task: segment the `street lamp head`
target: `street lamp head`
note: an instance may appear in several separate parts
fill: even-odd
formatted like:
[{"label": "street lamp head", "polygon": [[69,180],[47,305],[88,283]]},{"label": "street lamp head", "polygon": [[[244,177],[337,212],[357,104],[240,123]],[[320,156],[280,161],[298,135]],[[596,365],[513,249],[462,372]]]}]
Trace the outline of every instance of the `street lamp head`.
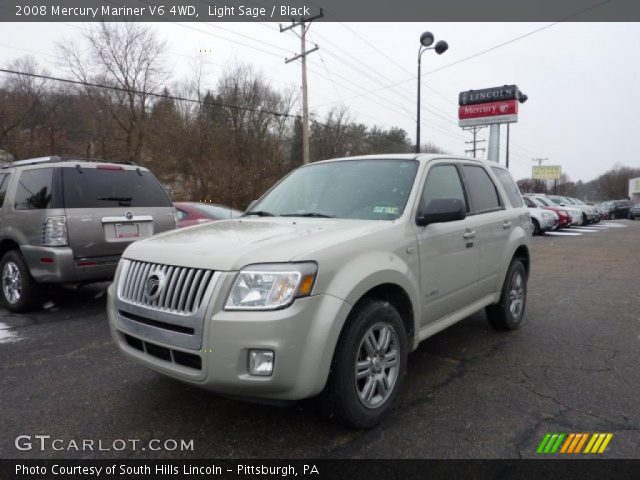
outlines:
[{"label": "street lamp head", "polygon": [[420,37],[420,42],[424,47],[428,47],[432,45],[434,41],[434,36],[431,32],[425,31]]},{"label": "street lamp head", "polygon": [[438,55],[442,54],[448,50],[448,45],[446,41],[442,40],[441,40],[437,42],[435,46],[435,50]]}]

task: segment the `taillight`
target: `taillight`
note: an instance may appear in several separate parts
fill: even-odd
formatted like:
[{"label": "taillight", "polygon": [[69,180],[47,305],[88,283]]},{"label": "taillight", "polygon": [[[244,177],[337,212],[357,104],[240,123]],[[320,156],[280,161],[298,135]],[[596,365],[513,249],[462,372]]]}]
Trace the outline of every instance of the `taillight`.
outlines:
[{"label": "taillight", "polygon": [[43,246],[64,246],[68,245],[67,227],[66,220],[66,216],[56,216],[52,217],[47,217],[43,226]]}]

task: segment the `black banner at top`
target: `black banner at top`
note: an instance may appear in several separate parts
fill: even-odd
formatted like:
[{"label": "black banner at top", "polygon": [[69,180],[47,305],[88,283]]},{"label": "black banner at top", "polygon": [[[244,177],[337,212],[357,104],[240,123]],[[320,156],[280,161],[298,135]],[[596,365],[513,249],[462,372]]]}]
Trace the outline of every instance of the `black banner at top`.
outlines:
[{"label": "black banner at top", "polygon": [[459,95],[459,106],[471,105],[494,102],[500,101],[515,100],[519,100],[519,91],[517,85],[505,85],[502,86],[476,90],[472,90],[461,92]]},{"label": "black banner at top", "polygon": [[391,2],[387,0],[148,0],[0,0],[0,22],[91,22],[108,21],[178,22],[283,22],[319,15],[322,9],[324,16],[315,21],[330,21],[412,22],[421,21],[435,22],[450,21],[475,22],[502,21],[578,21],[629,22],[640,21],[640,3],[636,0],[405,0]]}]

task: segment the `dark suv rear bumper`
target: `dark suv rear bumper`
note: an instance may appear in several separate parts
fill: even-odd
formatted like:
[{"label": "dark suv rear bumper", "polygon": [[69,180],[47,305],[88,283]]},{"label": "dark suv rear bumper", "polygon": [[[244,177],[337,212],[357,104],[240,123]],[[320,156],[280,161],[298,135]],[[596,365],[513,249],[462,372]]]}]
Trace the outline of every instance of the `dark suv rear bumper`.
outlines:
[{"label": "dark suv rear bumper", "polygon": [[44,283],[75,283],[108,280],[113,278],[120,256],[96,257],[79,259],[74,257],[71,249],[67,247],[52,247],[22,246],[21,251],[28,265],[31,274],[36,281]]}]

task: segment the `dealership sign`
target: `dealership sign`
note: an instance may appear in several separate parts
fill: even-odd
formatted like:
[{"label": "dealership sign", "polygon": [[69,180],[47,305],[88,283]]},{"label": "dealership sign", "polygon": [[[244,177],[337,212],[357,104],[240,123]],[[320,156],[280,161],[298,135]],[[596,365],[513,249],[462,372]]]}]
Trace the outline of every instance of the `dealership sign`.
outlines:
[{"label": "dealership sign", "polygon": [[518,104],[518,100],[507,100],[494,102],[459,106],[459,123],[460,127],[486,125],[505,123],[512,123],[517,122]]},{"label": "dealership sign", "polygon": [[549,165],[545,166],[532,166],[532,178],[535,180],[555,180],[560,179],[561,175],[561,166],[557,165]]},{"label": "dealership sign", "polygon": [[472,105],[501,101],[514,100],[519,100],[521,93],[516,85],[505,85],[500,87],[496,87],[478,90],[471,90],[459,93],[459,106]]}]

